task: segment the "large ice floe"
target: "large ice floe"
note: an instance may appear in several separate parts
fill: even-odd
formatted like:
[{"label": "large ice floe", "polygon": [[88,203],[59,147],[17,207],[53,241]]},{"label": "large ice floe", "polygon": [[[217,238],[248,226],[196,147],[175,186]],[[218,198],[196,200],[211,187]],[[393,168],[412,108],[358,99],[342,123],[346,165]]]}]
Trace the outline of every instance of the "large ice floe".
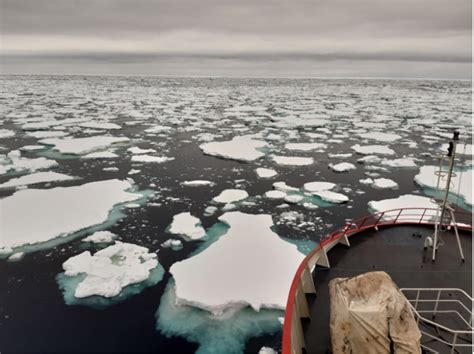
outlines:
[{"label": "large ice floe", "polygon": [[184,212],[173,216],[173,220],[168,230],[168,232],[175,234],[180,235],[190,240],[196,240],[200,239],[205,236],[205,229],[201,226],[201,222],[199,218],[195,217],[189,212]]},{"label": "large ice floe", "polygon": [[[82,230],[108,221],[110,212],[115,205],[136,200],[144,197],[140,194],[129,192],[133,185],[130,180],[120,180],[114,179],[88,183],[79,186],[67,187],[58,187],[50,189],[29,189],[17,191],[13,195],[0,199],[0,209],[2,213],[2,223],[0,223],[0,248],[17,247],[30,244],[36,244],[67,236]],[[25,215],[29,220],[25,223]]]},{"label": "large ice floe", "polygon": [[18,150],[13,150],[7,154],[6,164],[0,165],[0,174],[2,174],[10,171],[21,172],[28,171],[33,172],[38,170],[47,169],[58,166],[58,163],[54,160],[48,159],[43,157],[35,158],[30,159],[30,158],[21,157],[21,152]]},{"label": "large ice floe", "polygon": [[372,145],[362,146],[358,144],[351,146],[351,149],[355,151],[357,153],[363,155],[394,155],[395,151],[388,147],[384,145]]},{"label": "large ice floe", "polygon": [[271,229],[273,222],[270,215],[252,215],[239,212],[227,212],[218,219],[229,226],[228,232],[202,252],[192,257],[174,264],[170,269],[176,283],[176,294],[178,303],[189,305],[203,309],[215,314],[222,314],[227,308],[250,306],[257,311],[263,308],[284,309],[294,272],[304,257],[295,246],[280,239]]},{"label": "large ice floe", "polygon": [[92,255],[90,251],[86,251],[70,258],[63,263],[64,273],[59,274],[57,278],[58,283],[63,292],[66,303],[70,305],[79,304],[94,306],[105,306],[124,300],[130,296],[140,292],[145,287],[154,285],[162,279],[164,271],[159,262],[155,253],[150,253],[147,248],[133,244],[116,241],[115,244],[98,251]]},{"label": "large ice floe", "polygon": [[54,182],[70,180],[74,179],[74,177],[59,173],[50,171],[46,172],[38,172],[28,175],[22,176],[17,178],[13,178],[2,184],[0,184],[0,189],[5,188],[12,188],[20,186],[31,185],[41,183]]},{"label": "large ice floe", "polygon": [[59,151],[62,154],[71,154],[80,155],[104,149],[114,144],[127,142],[130,140],[125,137],[99,136],[92,136],[94,137],[74,138],[54,138],[44,139],[39,142],[42,144],[49,145],[53,145],[55,150]]},{"label": "large ice floe", "polygon": [[[370,201],[368,204],[369,210],[373,212],[382,212],[391,210],[396,209],[406,208],[435,209],[438,207],[430,198],[418,195],[406,194],[407,195],[402,195],[396,198],[380,200],[378,201]],[[398,215],[398,209],[394,212],[390,212],[383,216],[383,220],[391,220],[396,218],[397,216],[401,218],[407,217],[402,214]],[[425,221],[427,221],[427,217],[436,215],[436,210],[426,210],[425,214]],[[413,210],[407,209],[405,214],[414,214]],[[421,216],[421,212],[418,218],[417,215],[418,221]]]},{"label": "large ice floe", "polygon": [[254,139],[250,136],[238,136],[229,141],[216,142],[212,142],[201,144],[200,147],[205,154],[224,158],[242,161],[254,161],[264,156],[265,154],[257,149],[265,147],[267,143],[263,141]]},{"label": "large ice floe", "polygon": [[294,157],[284,156],[272,155],[272,157],[273,161],[279,165],[286,166],[299,166],[310,165],[314,163],[314,159],[310,157]]},{"label": "large ice floe", "polygon": [[245,199],[249,196],[247,192],[245,190],[235,189],[229,189],[222,191],[219,195],[213,198],[213,202],[214,201],[218,203],[230,203],[238,201]]},{"label": "large ice floe", "polygon": [[[472,169],[460,171],[460,170],[455,171],[455,175],[452,176],[451,182],[450,193],[455,196],[459,196],[467,204],[471,206],[473,205],[472,194],[472,184],[473,178]],[[437,188],[438,180],[438,176],[434,174],[439,171],[439,166],[422,166],[420,169],[418,174],[414,177],[414,181],[420,186],[434,190],[441,190],[445,188],[446,182],[446,177],[441,177],[439,188]],[[447,171],[445,171],[445,175],[447,175]]]},{"label": "large ice floe", "polygon": [[368,132],[370,133],[366,133],[360,134],[360,137],[367,139],[374,140],[382,142],[393,142],[398,140],[401,139],[401,136],[397,134],[386,133],[378,132]]}]

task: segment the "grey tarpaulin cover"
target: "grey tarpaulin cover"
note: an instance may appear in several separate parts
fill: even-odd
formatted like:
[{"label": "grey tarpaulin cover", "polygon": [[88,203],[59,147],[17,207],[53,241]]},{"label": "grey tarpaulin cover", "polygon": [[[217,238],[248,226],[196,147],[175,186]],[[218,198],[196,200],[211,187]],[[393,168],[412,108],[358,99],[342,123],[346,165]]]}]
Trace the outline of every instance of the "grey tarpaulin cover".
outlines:
[{"label": "grey tarpaulin cover", "polygon": [[329,283],[330,299],[330,325],[333,354],[348,353],[378,354],[389,353],[421,353],[420,342],[421,334],[407,300],[386,272],[370,272],[351,278],[335,278]]}]

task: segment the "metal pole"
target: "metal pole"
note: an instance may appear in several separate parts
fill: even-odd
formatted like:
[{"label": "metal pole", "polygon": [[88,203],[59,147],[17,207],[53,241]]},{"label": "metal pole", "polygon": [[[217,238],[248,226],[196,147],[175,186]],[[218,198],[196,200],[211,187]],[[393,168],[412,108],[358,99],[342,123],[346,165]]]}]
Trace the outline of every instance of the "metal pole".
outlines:
[{"label": "metal pole", "polygon": [[448,177],[447,181],[445,194],[441,210],[440,218],[441,226],[442,226],[444,214],[446,209],[446,205],[448,200],[450,187],[454,165],[456,148],[456,142],[458,139],[459,134],[458,132],[454,132],[454,136],[452,142],[451,140],[452,146],[448,150],[448,154],[451,158],[449,168]]}]

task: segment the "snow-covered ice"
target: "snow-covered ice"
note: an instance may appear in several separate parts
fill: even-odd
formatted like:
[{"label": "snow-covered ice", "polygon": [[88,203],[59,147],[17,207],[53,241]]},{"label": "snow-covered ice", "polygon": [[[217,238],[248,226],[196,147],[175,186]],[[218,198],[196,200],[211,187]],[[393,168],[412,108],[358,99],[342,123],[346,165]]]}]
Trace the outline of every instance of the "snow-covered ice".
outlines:
[{"label": "snow-covered ice", "polygon": [[356,166],[354,164],[345,162],[341,162],[343,163],[334,164],[330,164],[329,166],[333,171],[341,173],[342,172],[347,172],[351,170],[355,170],[356,168]]},{"label": "snow-covered ice", "polygon": [[63,154],[73,154],[80,155],[85,154],[99,150],[105,149],[114,144],[127,142],[130,140],[125,137],[99,136],[92,136],[94,137],[74,138],[54,138],[44,139],[39,142],[42,144],[49,145],[53,145],[55,150],[56,150]]},{"label": "snow-covered ice", "polygon": [[134,162],[151,163],[162,163],[174,160],[174,157],[158,156],[154,156],[142,154],[138,155],[133,155],[131,159],[133,163]]},{"label": "snow-covered ice", "polygon": [[368,132],[370,133],[366,133],[360,134],[360,137],[366,139],[374,140],[382,142],[393,142],[398,140],[401,139],[401,136],[397,134],[386,133],[378,132]]},{"label": "snow-covered ice", "polygon": [[255,170],[259,178],[270,178],[275,176],[278,174],[275,170],[266,168],[258,168]]},{"label": "snow-covered ice", "polygon": [[314,193],[322,191],[327,190],[333,189],[336,185],[336,184],[329,182],[309,182],[304,184],[303,188],[307,191],[311,193]]},{"label": "snow-covered ice", "polygon": [[215,184],[214,182],[206,180],[194,180],[190,181],[183,181],[181,184],[185,186],[195,187],[202,186],[211,186]]},{"label": "snow-covered ice", "polygon": [[174,215],[172,223],[169,228],[168,232],[179,235],[183,236],[187,239],[192,240],[196,240],[200,239],[206,235],[205,231],[201,224],[200,219],[194,216],[189,212],[184,212],[179,214]]},{"label": "snow-covered ice", "polygon": [[73,177],[59,173],[48,171],[50,172],[37,172],[32,174],[10,179],[6,182],[0,185],[0,189],[5,188],[11,188],[19,186],[30,185],[39,183],[54,182],[60,181],[71,180],[75,178]]},{"label": "snow-covered ice", "polygon": [[95,232],[91,235],[87,237],[82,240],[83,242],[100,243],[109,243],[113,242],[117,235],[109,231],[105,230],[106,231],[97,231]]},{"label": "snow-covered ice", "polygon": [[380,189],[396,189],[398,188],[398,184],[394,181],[390,179],[384,178],[378,178],[374,180],[373,179],[372,187]]},{"label": "snow-covered ice", "polygon": [[364,155],[373,155],[371,154],[380,155],[394,155],[395,151],[388,147],[384,145],[370,145],[362,146],[358,144],[351,146],[351,149],[355,151],[356,153]]},{"label": "snow-covered ice", "polygon": [[219,195],[213,198],[213,202],[214,201],[218,203],[230,203],[238,201],[245,199],[249,196],[247,192],[245,190],[235,189],[229,189],[222,191]]},{"label": "snow-covered ice", "polygon": [[258,311],[261,307],[284,309],[286,305],[288,291],[296,269],[304,257],[295,246],[282,240],[271,229],[273,222],[270,215],[252,215],[239,212],[229,212],[220,216],[219,220],[229,226],[227,233],[222,236],[201,253],[172,265],[170,271],[174,278],[176,283],[175,289],[178,303],[189,305],[207,310],[215,314],[219,314],[229,307],[240,307],[248,305]]},{"label": "snow-covered ice", "polygon": [[309,157],[294,157],[284,156],[272,155],[273,162],[274,160],[278,165],[287,166],[299,166],[310,165],[314,162],[313,158]]},{"label": "snow-covered ice", "polygon": [[327,190],[322,190],[324,191],[314,192],[313,194],[319,197],[323,200],[332,203],[341,204],[339,203],[344,203],[349,201],[349,199],[346,195],[339,193]]},{"label": "snow-covered ice", "polygon": [[253,139],[249,136],[238,136],[229,141],[215,142],[206,143],[199,146],[205,154],[224,158],[242,161],[254,161],[266,155],[256,149],[264,147],[268,144],[264,141]]},{"label": "snow-covered ice", "polygon": [[[0,199],[0,208],[2,215],[0,247],[16,247],[28,244],[42,243],[58,237],[63,237],[91,226],[97,225],[106,222],[111,209],[117,204],[139,199],[141,195],[126,191],[132,187],[132,183],[127,180],[123,181],[115,179],[88,183],[79,186],[67,187],[58,187],[50,189],[28,189],[15,192],[13,195]],[[24,221],[27,215],[27,222]]]},{"label": "snow-covered ice", "polygon": [[309,151],[313,150],[322,149],[326,148],[326,144],[320,143],[289,143],[284,146],[288,150],[305,151]]}]

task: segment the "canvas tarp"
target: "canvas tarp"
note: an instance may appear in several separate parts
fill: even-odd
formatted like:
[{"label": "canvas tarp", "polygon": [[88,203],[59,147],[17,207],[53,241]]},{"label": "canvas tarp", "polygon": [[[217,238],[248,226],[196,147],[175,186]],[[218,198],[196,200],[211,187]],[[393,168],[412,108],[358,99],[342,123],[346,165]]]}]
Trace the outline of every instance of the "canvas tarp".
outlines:
[{"label": "canvas tarp", "polygon": [[421,353],[420,342],[421,334],[407,300],[386,272],[370,272],[351,278],[336,278],[329,283],[330,299],[330,323],[332,350],[334,354],[358,353],[369,354],[381,354],[388,353],[405,354]]}]

